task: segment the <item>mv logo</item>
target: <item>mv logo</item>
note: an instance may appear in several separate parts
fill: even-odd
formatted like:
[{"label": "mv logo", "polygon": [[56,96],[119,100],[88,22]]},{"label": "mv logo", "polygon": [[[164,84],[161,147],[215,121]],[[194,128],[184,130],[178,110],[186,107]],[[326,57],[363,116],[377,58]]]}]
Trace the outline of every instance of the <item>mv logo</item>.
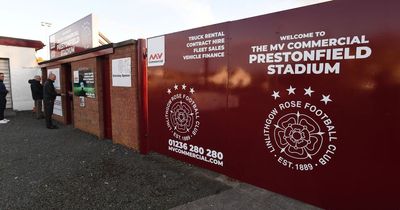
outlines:
[{"label": "mv logo", "polygon": [[147,40],[148,44],[148,58],[147,62],[149,67],[156,66],[163,66],[165,62],[165,38],[164,36],[161,36],[157,37],[151,38]]},{"label": "mv logo", "polygon": [[150,60],[150,62],[153,61],[157,61],[163,58],[163,53],[153,53],[155,54],[150,54],[149,62]]}]

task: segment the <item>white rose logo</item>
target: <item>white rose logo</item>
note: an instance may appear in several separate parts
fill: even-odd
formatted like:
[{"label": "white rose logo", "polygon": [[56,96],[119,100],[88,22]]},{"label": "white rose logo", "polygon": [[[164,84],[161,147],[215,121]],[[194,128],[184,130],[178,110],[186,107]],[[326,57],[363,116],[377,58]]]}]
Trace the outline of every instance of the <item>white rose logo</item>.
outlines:
[{"label": "white rose logo", "polygon": [[[296,94],[296,88],[291,86],[287,89],[287,94],[283,95],[280,91],[274,91],[271,95],[277,104],[269,113],[266,118],[263,131],[265,144],[270,153],[272,153],[277,162],[290,169],[302,171],[309,171],[313,170],[319,166],[327,165],[331,160],[335,153],[337,140],[335,127],[333,121],[325,110],[333,101],[330,95],[321,94],[320,104],[315,105],[308,101],[314,96],[319,94],[310,87],[304,89],[304,94]],[[284,97],[288,100],[279,100]]]},{"label": "white rose logo", "polygon": [[199,111],[197,105],[192,97],[195,93],[194,88],[190,88],[185,85],[187,84],[179,85],[174,84],[174,87],[167,90],[167,95],[172,95],[168,101],[166,107],[165,114],[166,124],[168,128],[172,133],[175,138],[182,141],[187,141],[197,134],[200,126],[199,117],[200,119]]}]

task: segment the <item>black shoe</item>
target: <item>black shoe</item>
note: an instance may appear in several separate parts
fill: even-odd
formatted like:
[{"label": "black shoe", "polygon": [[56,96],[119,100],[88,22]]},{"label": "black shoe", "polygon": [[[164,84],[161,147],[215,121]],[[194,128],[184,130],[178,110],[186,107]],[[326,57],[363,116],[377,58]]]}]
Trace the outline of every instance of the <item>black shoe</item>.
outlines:
[{"label": "black shoe", "polygon": [[58,129],[59,127],[54,125],[53,126],[49,126],[46,128],[51,129]]}]

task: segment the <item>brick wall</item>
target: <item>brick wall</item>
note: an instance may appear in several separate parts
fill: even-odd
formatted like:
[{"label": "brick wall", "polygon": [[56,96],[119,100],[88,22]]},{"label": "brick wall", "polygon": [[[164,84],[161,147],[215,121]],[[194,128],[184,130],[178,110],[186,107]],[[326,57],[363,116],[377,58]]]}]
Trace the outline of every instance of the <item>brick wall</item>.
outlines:
[{"label": "brick wall", "polygon": [[[112,131],[112,138],[114,143],[121,144],[134,149],[139,150],[139,135],[138,128],[139,130],[138,122],[138,100],[137,67],[136,44],[131,44],[118,48],[114,48],[114,54],[110,55],[110,63],[111,105]],[[125,58],[130,56],[131,60],[131,81],[132,87],[112,87],[112,60],[114,59]]]},{"label": "brick wall", "polygon": [[85,107],[80,107],[79,96],[73,96],[73,101],[74,111],[73,115],[74,123],[74,127],[97,136],[102,139],[104,135],[104,130],[102,102],[102,85],[101,66],[98,62],[98,59],[94,57],[85,60],[77,61],[71,63],[71,75],[73,78],[73,72],[79,70],[83,70],[88,69],[92,70],[94,74],[95,82],[96,93],[95,98],[85,97]]},{"label": "brick wall", "polygon": [[[114,53],[107,56],[90,58],[71,62],[71,81],[73,81],[74,71],[90,69],[94,73],[96,93],[95,98],[85,97],[85,107],[80,106],[79,96],[73,96],[73,110],[72,117],[74,127],[97,136],[104,139],[105,116],[104,111],[103,97],[109,101],[111,108],[111,120],[112,138],[113,142],[124,145],[139,151],[139,112],[138,96],[139,92],[138,88],[137,67],[136,44],[128,44],[114,49]],[[112,59],[131,57],[131,87],[112,87]],[[66,89],[66,83],[70,81],[65,78],[65,71],[69,70],[64,65],[50,66],[46,69],[55,68],[60,68],[60,75],[61,87],[61,92],[66,95],[63,98],[63,117],[53,115],[54,119],[65,124],[67,121],[66,99],[64,98],[69,96]],[[103,95],[103,72],[109,73],[110,95],[109,99]],[[103,65],[104,59],[109,59],[109,63],[108,67]]]}]

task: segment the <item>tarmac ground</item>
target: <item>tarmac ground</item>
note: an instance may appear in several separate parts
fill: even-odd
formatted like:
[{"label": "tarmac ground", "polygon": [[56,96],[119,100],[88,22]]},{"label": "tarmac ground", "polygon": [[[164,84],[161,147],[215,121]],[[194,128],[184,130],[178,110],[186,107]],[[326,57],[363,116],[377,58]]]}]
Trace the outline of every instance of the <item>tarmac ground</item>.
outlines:
[{"label": "tarmac ground", "polygon": [[0,124],[0,209],[172,209],[176,210],[191,209],[318,209],[318,208],[266,190],[247,184],[232,180],[222,175],[154,153],[142,155],[123,146],[114,144],[109,140],[100,140],[96,137],[69,126],[59,125],[60,129],[51,130],[46,128],[44,120],[34,119],[31,112],[11,112],[5,116],[12,121],[7,124]]}]

